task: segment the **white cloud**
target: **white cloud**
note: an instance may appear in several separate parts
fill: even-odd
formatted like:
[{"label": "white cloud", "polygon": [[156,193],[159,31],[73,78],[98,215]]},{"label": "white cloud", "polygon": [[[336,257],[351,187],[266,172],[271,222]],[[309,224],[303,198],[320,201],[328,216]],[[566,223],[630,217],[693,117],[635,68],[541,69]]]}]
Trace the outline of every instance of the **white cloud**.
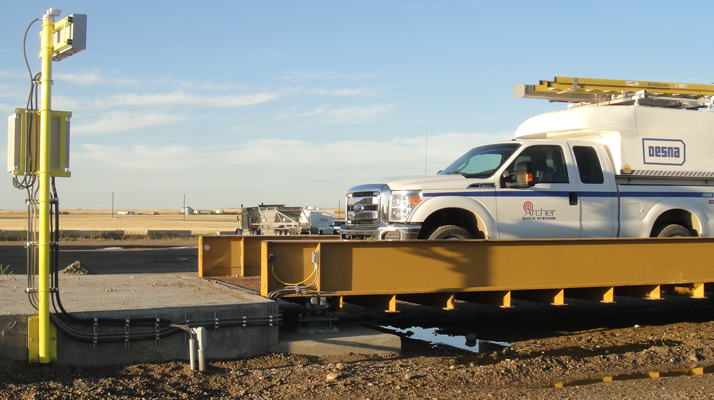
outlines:
[{"label": "white cloud", "polygon": [[193,81],[185,80],[173,81],[165,81],[164,83],[176,83],[180,86],[188,89],[195,90],[222,91],[244,89],[243,87],[230,82],[223,82],[219,84],[209,81]]},{"label": "white cloud", "polygon": [[125,107],[173,107],[202,108],[233,108],[257,104],[270,101],[279,98],[279,94],[266,92],[250,95],[203,96],[184,93],[182,90],[168,93],[146,94],[129,93],[113,95],[106,98],[98,98],[86,100],[63,96],[54,96],[54,103],[66,109],[79,110],[94,110],[115,109]]},{"label": "white cloud", "polygon": [[376,92],[375,90],[357,89],[350,89],[346,88],[344,89],[334,90],[312,89],[311,92],[321,95],[340,96],[369,96],[375,94]]},{"label": "white cloud", "polygon": [[278,119],[298,118],[309,119],[308,123],[311,125],[330,124],[354,124],[367,122],[377,117],[391,112],[396,106],[392,103],[379,103],[377,104],[362,106],[348,106],[334,109],[328,105],[323,105],[312,110],[300,111],[293,107],[290,112],[278,117]]},{"label": "white cloud", "polygon": [[[193,208],[237,207],[241,204],[254,205],[261,202],[336,207],[340,201],[343,206],[346,190],[355,185],[424,175],[424,136],[417,136],[384,141],[337,141],[325,144],[298,140],[279,140],[259,139],[237,144],[222,146],[193,146],[175,145],[155,147],[131,144],[106,146],[85,144],[71,154],[72,178],[58,183],[63,206],[70,208],[100,208],[109,206],[112,193],[116,192],[118,208],[179,208],[184,194]],[[512,134],[445,133],[430,136],[427,174],[432,175],[474,146],[512,138]],[[2,198],[0,204],[4,202],[13,207],[22,201]]]},{"label": "white cloud", "polygon": [[372,73],[350,74],[338,73],[334,71],[324,71],[320,72],[318,71],[310,70],[308,71],[299,71],[287,72],[284,76],[277,78],[281,80],[287,80],[295,82],[299,82],[309,80],[327,80],[338,79],[355,80],[372,79],[377,78],[377,74]]},{"label": "white cloud", "polygon": [[0,70],[0,78],[9,78],[13,79],[22,78],[27,78],[28,86],[29,84],[29,79],[30,77],[28,72],[24,71],[22,72],[14,70],[9,71],[5,70]]},{"label": "white cloud", "polygon": [[[321,144],[298,140],[261,139],[250,141],[242,145],[224,150],[225,154],[216,154],[215,159],[221,159],[223,164],[227,167],[239,165],[254,166],[260,169],[271,168],[286,169],[297,173],[310,166],[323,169],[327,160],[339,159],[339,165],[351,167],[360,166],[359,171],[370,171],[378,176],[403,169],[402,165],[412,164],[422,166],[413,172],[419,174],[423,169],[426,142],[424,137],[395,138],[388,142],[366,141],[341,141]],[[499,141],[507,141],[513,138],[513,133],[504,133],[495,135],[472,133],[447,133],[430,136],[428,142],[428,166],[434,166],[434,170],[443,168],[467,151],[476,146]]]},{"label": "white cloud", "polygon": [[279,95],[272,93],[261,93],[253,95],[248,95],[240,96],[236,95],[216,96],[199,96],[185,93],[181,91],[157,94],[148,94],[142,95],[134,93],[115,95],[110,97],[105,101],[101,101],[96,104],[103,108],[108,108],[134,106],[140,107],[151,106],[197,107],[206,108],[228,108],[244,106],[256,104],[276,99]]},{"label": "white cloud", "polygon": [[[387,173],[404,170],[404,166],[410,163],[421,166],[414,173],[423,172],[425,144],[424,137],[395,138],[389,142],[367,141],[341,141],[326,143],[316,143],[299,140],[257,139],[240,144],[220,146],[196,146],[174,145],[155,147],[142,145],[108,146],[89,144],[82,145],[80,151],[72,154],[72,158],[91,162],[94,168],[124,170],[148,170],[178,172],[198,170],[211,171],[212,175],[237,167],[248,167],[254,171],[254,175],[265,177],[261,172],[279,170],[286,176],[298,176],[306,170],[322,171],[327,177],[343,167],[361,166],[353,170],[382,176]],[[447,133],[430,136],[428,144],[429,164],[442,168],[473,147],[491,142],[511,140],[513,133],[495,135],[472,133]],[[328,179],[316,177],[317,180]]]},{"label": "white cloud", "polygon": [[81,85],[109,85],[132,86],[138,84],[137,80],[129,78],[105,76],[97,71],[92,72],[66,73],[59,73],[53,74],[53,78],[59,81],[65,81]]},{"label": "white cloud", "polygon": [[155,173],[170,172],[177,172],[194,170],[209,160],[200,152],[196,152],[190,146],[172,145],[160,147],[152,147],[144,145],[134,145],[127,147],[86,144],[81,146],[81,152],[72,154],[73,162],[85,165],[101,166],[106,170],[134,171]]},{"label": "white cloud", "polygon": [[185,120],[185,116],[175,113],[136,113],[121,111],[113,111],[102,114],[100,119],[92,123],[86,125],[72,126],[72,135],[87,135],[104,134],[118,132],[127,131],[154,126],[167,125],[173,124]]}]

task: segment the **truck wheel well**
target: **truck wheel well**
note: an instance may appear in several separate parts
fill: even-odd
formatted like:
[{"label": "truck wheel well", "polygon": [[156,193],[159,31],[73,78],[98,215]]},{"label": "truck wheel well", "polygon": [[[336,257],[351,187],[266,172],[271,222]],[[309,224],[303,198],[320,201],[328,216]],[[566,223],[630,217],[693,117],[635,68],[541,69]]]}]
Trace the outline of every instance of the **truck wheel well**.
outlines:
[{"label": "truck wheel well", "polygon": [[701,227],[699,222],[695,215],[688,211],[680,209],[672,209],[660,215],[655,222],[650,233],[650,237],[656,237],[655,233],[660,231],[662,227],[672,224],[677,224],[683,226],[691,232],[693,236],[701,236]]},{"label": "truck wheel well", "polygon": [[418,236],[419,240],[428,238],[429,234],[440,226],[449,225],[455,225],[463,228],[470,232],[475,239],[486,239],[486,232],[482,221],[472,212],[467,210],[456,208],[449,208],[439,210],[431,214],[424,222]]}]

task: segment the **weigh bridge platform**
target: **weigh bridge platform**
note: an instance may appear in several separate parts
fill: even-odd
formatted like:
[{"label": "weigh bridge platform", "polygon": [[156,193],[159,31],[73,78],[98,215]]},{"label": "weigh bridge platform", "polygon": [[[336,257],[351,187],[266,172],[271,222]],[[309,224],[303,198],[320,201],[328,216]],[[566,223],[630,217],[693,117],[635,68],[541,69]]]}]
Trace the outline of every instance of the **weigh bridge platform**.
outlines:
[{"label": "weigh bridge platform", "polygon": [[[683,295],[695,298],[704,298],[705,286],[714,281],[714,238],[580,239],[552,240],[374,241],[316,240],[306,237],[301,240],[260,240],[260,294],[265,297],[307,297],[317,295],[339,297],[340,301],[380,308],[392,312],[397,311],[397,300],[452,309],[458,300],[510,307],[512,298],[566,305],[565,298],[589,299],[609,303],[618,295],[640,297],[653,300],[662,298],[662,294]],[[247,237],[229,236],[202,236],[199,242],[199,275],[234,281],[252,281],[256,288],[258,283],[256,266],[235,262],[240,256],[256,258],[255,242],[246,246]],[[222,274],[229,266],[235,274]]]}]

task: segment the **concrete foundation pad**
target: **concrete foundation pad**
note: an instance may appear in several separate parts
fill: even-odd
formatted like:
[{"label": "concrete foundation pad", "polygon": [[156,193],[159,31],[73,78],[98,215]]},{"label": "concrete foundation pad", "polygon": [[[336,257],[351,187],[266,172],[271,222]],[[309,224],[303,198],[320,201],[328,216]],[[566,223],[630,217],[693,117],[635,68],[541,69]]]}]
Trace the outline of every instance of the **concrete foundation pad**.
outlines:
[{"label": "concrete foundation pad", "polygon": [[399,336],[381,332],[346,322],[338,322],[334,324],[340,331],[336,333],[305,335],[288,332],[280,331],[280,342],[270,348],[270,352],[281,353],[289,353],[320,356],[329,355],[337,355],[347,353],[376,354],[383,353],[401,353],[401,340]]},{"label": "concrete foundation pad", "polygon": [[[102,275],[60,275],[59,291],[63,306],[72,317],[89,320],[100,319],[99,324],[80,324],[64,319],[64,327],[82,335],[83,341],[69,336],[58,329],[56,363],[83,366],[153,362],[172,360],[189,360],[189,335],[182,331],[155,339],[156,325],[145,321],[159,319],[173,322],[206,327],[207,333],[206,359],[226,359],[255,356],[267,352],[289,352],[298,354],[321,355],[351,353],[400,353],[401,345],[399,336],[379,332],[353,324],[338,321],[334,324],[340,329],[339,333],[303,335],[288,332],[289,325],[279,331],[280,308],[287,305],[257,295],[255,291],[186,274],[106,274]],[[28,360],[28,316],[38,313],[31,305],[25,292],[27,277],[18,275],[0,275],[0,358]],[[102,335],[113,334],[113,341],[93,342],[95,331]],[[131,340],[143,335],[152,337],[142,340]],[[100,321],[114,319],[113,323]]]},{"label": "concrete foundation pad", "polygon": [[[181,331],[155,339],[156,325],[145,321],[157,319],[207,328],[207,346],[205,354],[207,359],[221,359],[253,356],[266,352],[278,342],[279,308],[277,302],[261,297],[242,289],[188,275],[162,274],[118,275],[60,275],[59,290],[63,305],[72,317],[90,320],[98,317],[99,323],[80,324],[65,319],[64,327],[84,337],[83,342],[62,333],[62,329],[58,329],[56,362],[61,364],[82,365],[99,365],[140,362],[155,362],[178,359],[189,360],[188,334]],[[37,313],[30,303],[24,290],[27,285],[26,276],[0,275],[0,357],[22,360],[28,360],[28,316]],[[102,335],[113,334],[113,340],[93,343],[94,331]],[[129,324],[102,322],[102,319],[129,320]],[[131,339],[149,336],[148,341]]]}]

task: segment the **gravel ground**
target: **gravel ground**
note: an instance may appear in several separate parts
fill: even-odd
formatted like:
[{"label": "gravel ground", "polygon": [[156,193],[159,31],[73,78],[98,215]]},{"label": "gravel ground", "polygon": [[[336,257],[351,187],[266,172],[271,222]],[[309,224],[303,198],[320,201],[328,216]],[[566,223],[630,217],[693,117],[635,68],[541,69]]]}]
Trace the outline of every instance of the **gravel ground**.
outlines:
[{"label": "gravel ground", "polygon": [[[241,360],[209,360],[209,370],[203,373],[190,371],[186,362],[108,366],[99,368],[77,368],[53,364],[41,365],[0,359],[0,399],[193,399],[197,398],[238,399],[338,398],[351,399],[453,398],[598,399],[708,399],[714,397],[714,322],[710,322],[713,301],[668,297],[660,302],[616,297],[616,305],[566,299],[569,306],[557,307],[515,300],[511,310],[458,302],[456,310],[448,311],[405,303],[398,304],[399,313],[391,314],[349,305],[343,319],[382,329],[402,332],[403,352],[399,355],[346,355],[321,357],[286,354],[270,354]],[[151,243],[154,248],[124,250],[111,272],[125,273],[122,268],[144,268],[143,272],[173,272],[186,270],[185,263],[160,262],[176,256],[176,250],[168,250],[169,243]],[[463,338],[467,336],[510,343],[508,347],[493,347],[480,354],[412,339],[408,329],[415,326],[438,329],[439,334]],[[75,252],[60,265],[65,266],[78,259],[91,270],[93,266],[106,274],[106,252],[93,251],[91,242],[68,250]],[[10,247],[0,247],[4,255],[11,255]],[[145,262],[147,252],[151,252],[151,262]],[[136,256],[136,263],[127,260]],[[190,253],[179,258],[192,257]]]}]

